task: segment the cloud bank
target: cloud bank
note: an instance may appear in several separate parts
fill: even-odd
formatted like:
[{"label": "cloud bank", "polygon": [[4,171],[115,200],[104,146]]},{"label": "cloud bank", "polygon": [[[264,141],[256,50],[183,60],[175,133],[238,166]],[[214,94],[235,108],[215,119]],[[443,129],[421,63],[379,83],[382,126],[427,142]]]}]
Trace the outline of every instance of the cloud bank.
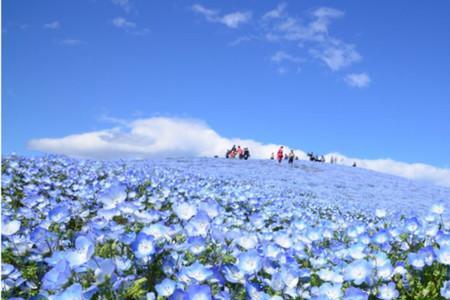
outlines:
[{"label": "cloud bank", "polygon": [[[223,157],[227,149],[234,145],[240,145],[244,147],[249,147],[253,158],[267,159],[272,152],[276,152],[280,144],[265,144],[250,139],[230,138],[223,137],[203,122],[197,120],[181,118],[153,117],[154,118],[139,119],[129,122],[121,120],[110,119],[117,125],[109,129],[70,135],[60,138],[42,138],[29,141],[29,149],[81,158],[107,159],[130,158],[152,158],[190,156],[202,156],[211,157],[215,155]],[[410,164],[387,159],[368,160],[348,157],[338,153],[326,154],[327,162],[331,156],[337,157],[340,164],[350,165],[355,161],[359,167],[443,186],[450,187],[450,170],[419,163]],[[306,153],[299,149],[293,149],[302,160],[306,158]],[[290,150],[287,146],[286,150]]]}]

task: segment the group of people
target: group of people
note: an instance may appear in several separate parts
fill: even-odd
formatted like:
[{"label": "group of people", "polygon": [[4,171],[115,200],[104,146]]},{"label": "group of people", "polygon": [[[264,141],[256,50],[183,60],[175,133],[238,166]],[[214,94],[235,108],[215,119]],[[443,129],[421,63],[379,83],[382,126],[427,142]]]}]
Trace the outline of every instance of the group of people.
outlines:
[{"label": "group of people", "polygon": [[[289,150],[291,151],[288,153],[284,153],[284,146],[280,146],[280,147],[277,152],[277,156],[276,157],[278,162],[281,163],[283,159],[289,161],[287,162],[291,165],[293,165],[294,160],[298,160],[299,159],[298,156],[296,156],[293,150]],[[271,155],[271,160],[275,160],[275,156],[273,152]]]},{"label": "group of people", "polygon": [[[289,164],[293,164],[294,160],[298,160],[299,158],[295,154],[293,150],[290,150],[289,154],[283,152],[284,148],[284,146],[280,146],[280,147],[277,152],[276,159],[280,164],[283,159],[288,161]],[[316,155],[312,152],[308,152],[307,155],[310,161],[318,162],[322,162],[322,163],[326,162],[325,156],[323,155],[320,156]],[[330,157],[330,162],[331,164],[335,164],[338,162],[338,158],[333,156]],[[275,159],[275,155],[276,154],[272,153],[270,159],[273,160]],[[356,162],[353,162],[352,166],[356,168]]]},{"label": "group of people", "polygon": [[241,148],[240,144],[236,149],[236,145],[232,145],[234,146],[230,149],[226,151],[226,155],[225,156],[228,160],[229,158],[232,159],[237,158],[247,160],[250,156],[250,152],[248,148],[247,147]]},{"label": "group of people", "polygon": [[[289,165],[293,165],[294,160],[299,160],[299,157],[295,155],[294,150],[290,150],[288,154],[284,152],[284,146],[280,146],[275,157],[275,153],[272,153],[270,157],[271,161],[276,159],[280,164],[284,160],[288,161]],[[242,148],[239,144],[236,148],[235,144],[231,149],[227,150],[225,156],[228,159],[233,159],[235,158],[247,160],[250,156],[250,150],[246,147]],[[323,155],[320,156],[316,155],[312,152],[308,152],[307,155],[310,161],[318,162],[322,162],[322,163],[326,162],[325,156]],[[330,163],[334,164],[338,163],[338,158],[331,155],[330,159]],[[351,165],[356,168],[356,161]]]},{"label": "group of people", "polygon": [[312,152],[308,152],[307,155],[310,161],[320,162],[324,162],[326,161],[324,156],[322,154],[320,157],[317,155],[316,155]]}]

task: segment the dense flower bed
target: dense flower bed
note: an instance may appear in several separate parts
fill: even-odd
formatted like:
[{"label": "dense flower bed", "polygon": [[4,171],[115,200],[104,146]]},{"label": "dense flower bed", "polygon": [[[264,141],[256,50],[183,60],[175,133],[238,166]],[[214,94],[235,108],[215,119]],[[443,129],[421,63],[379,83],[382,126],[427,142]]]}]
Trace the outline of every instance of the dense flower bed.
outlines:
[{"label": "dense flower bed", "polygon": [[271,185],[262,186],[248,178],[243,181],[219,176],[206,176],[184,169],[146,162],[107,162],[74,160],[55,156],[32,158],[13,156],[2,159],[2,294],[3,298],[44,299],[346,299],[450,299],[450,233],[443,203],[433,204],[425,217],[391,215],[387,208],[369,212],[331,202],[326,205],[307,194],[298,194],[295,190],[279,189]]}]

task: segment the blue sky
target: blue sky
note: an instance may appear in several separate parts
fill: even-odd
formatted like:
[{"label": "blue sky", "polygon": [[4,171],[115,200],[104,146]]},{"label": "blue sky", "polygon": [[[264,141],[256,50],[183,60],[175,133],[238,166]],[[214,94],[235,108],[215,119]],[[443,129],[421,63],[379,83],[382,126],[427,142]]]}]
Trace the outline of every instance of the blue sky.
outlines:
[{"label": "blue sky", "polygon": [[450,168],[450,17],[450,2],[446,1],[292,1],[136,1],[116,0],[42,1],[4,0],[2,10],[3,16],[2,153],[32,154],[28,141],[43,138],[59,139],[66,136],[111,129],[119,123],[160,116],[201,120],[222,137],[251,139],[264,143],[281,143],[296,148],[319,153],[340,152],[348,156],[368,159],[387,158],[408,163],[421,162],[443,168]]}]

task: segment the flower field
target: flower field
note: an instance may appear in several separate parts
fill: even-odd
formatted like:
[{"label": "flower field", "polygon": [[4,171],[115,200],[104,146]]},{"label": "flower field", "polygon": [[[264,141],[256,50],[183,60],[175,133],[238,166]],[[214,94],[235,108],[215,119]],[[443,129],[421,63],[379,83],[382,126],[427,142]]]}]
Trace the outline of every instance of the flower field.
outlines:
[{"label": "flower field", "polygon": [[102,161],[78,160],[57,156],[48,156],[36,158],[9,156],[2,159],[2,299],[226,299],[450,299],[450,190],[360,169],[298,161],[293,168],[270,161],[229,161],[222,159],[170,159],[158,161]]}]

